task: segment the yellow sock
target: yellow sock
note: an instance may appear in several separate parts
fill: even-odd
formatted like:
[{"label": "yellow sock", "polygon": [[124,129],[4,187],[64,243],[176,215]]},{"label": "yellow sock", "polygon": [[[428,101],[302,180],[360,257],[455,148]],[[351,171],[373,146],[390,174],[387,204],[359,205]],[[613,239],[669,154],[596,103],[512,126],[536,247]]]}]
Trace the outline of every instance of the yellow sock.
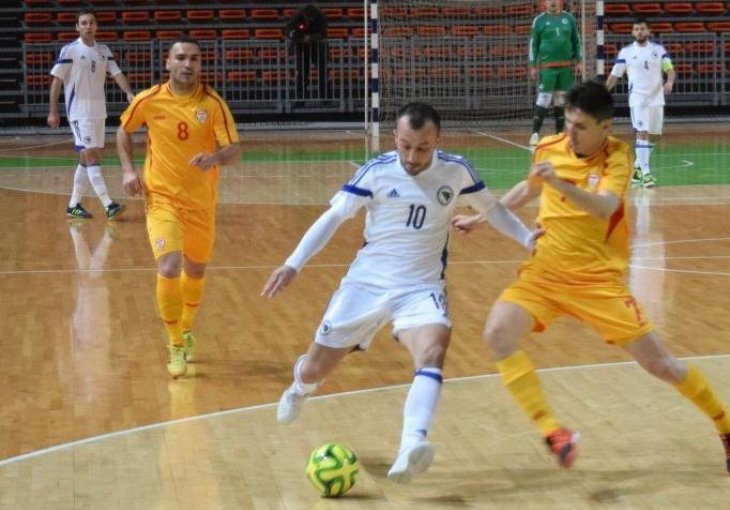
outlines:
[{"label": "yellow sock", "polygon": [[195,315],[202,300],[203,291],[205,283],[205,277],[198,279],[190,277],[183,271],[180,281],[183,302],[181,326],[182,331],[187,331],[191,330]]},{"label": "yellow sock", "polygon": [[538,427],[542,434],[546,436],[558,429],[560,425],[553,415],[542,390],[541,385],[533,364],[524,352],[520,350],[497,363],[498,370],[501,374],[503,382],[518,403]]},{"label": "yellow sock", "polygon": [[690,365],[686,379],[675,387],[679,392],[696,406],[714,422],[715,426],[720,434],[726,434],[730,433],[730,417],[714,391],[710,386],[703,373],[695,365]]},{"label": "yellow sock", "polygon": [[181,325],[182,308],[182,299],[179,278],[166,278],[158,274],[156,291],[158,304],[163,321],[169,337],[170,344],[175,345],[183,345],[183,341]]}]

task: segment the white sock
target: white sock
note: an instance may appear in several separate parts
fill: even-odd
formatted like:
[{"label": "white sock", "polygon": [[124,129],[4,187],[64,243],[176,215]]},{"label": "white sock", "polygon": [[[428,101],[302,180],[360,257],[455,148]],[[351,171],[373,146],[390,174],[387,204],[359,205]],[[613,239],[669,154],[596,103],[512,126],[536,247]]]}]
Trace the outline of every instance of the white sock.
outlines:
[{"label": "white sock", "polygon": [[638,163],[638,165],[644,175],[650,174],[651,172],[649,164],[650,146],[649,142],[644,140],[637,140],[635,146],[636,160]]},{"label": "white sock", "polygon": [[79,163],[75,171],[73,182],[72,194],[69,203],[69,207],[72,208],[80,203],[88,177],[86,166]]},{"label": "white sock", "polygon": [[404,416],[400,450],[425,439],[439,402],[442,382],[442,370],[438,368],[428,367],[417,370],[408,394],[404,407]]},{"label": "white sock", "polygon": [[107,188],[101,169],[100,165],[90,165],[87,167],[89,179],[97,195],[105,208],[108,208],[112,201],[109,196]]},{"label": "white sock", "polygon": [[301,378],[301,368],[303,364],[306,359],[306,355],[301,355],[297,360],[294,366],[293,372],[294,374],[294,383],[297,393],[304,395],[312,393],[318,388],[321,382],[307,383],[303,382]]}]

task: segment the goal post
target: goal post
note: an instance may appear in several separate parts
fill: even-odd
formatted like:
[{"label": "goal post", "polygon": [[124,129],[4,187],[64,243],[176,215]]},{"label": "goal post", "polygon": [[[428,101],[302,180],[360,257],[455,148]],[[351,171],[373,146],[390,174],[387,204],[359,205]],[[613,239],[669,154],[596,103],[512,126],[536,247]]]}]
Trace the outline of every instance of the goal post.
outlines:
[{"label": "goal post", "polygon": [[[450,0],[376,0],[370,2],[371,26],[371,107],[369,131],[374,137],[380,131],[379,124],[392,125],[398,108],[407,102],[416,100],[431,103],[441,114],[445,126],[465,128],[522,121],[528,124],[535,103],[536,83],[528,77],[528,44],[533,20],[544,8],[544,1]],[[562,8],[574,15],[579,26],[584,64],[584,79],[595,78],[597,69],[603,74],[603,63],[596,59],[602,51],[597,43],[602,40],[602,0],[564,0]]]}]

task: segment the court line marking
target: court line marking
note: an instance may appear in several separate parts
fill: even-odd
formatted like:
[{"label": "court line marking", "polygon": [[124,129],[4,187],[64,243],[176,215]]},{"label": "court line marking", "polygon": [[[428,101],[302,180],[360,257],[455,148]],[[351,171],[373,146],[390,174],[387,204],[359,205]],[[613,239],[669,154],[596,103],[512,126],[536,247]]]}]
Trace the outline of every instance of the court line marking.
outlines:
[{"label": "court line marking", "polygon": [[[182,424],[189,423],[241,413],[246,413],[263,409],[275,408],[279,402],[270,403],[225,410],[208,413],[136,427],[90,437],[53,446],[0,460],[0,468],[34,458],[84,445],[102,442],[106,440]],[[615,362],[543,368],[535,370],[539,373],[544,373],[621,367],[631,365],[639,365],[634,361]],[[400,384],[310,397],[310,401],[331,399],[348,396],[387,391],[409,387],[411,383]],[[499,373],[486,374],[445,379],[444,383],[456,383],[481,379],[488,379],[502,377]],[[680,357],[678,359],[689,361],[730,358],[730,354],[717,354],[715,355],[707,355]]]},{"label": "court line marking", "polygon": [[477,131],[476,134],[490,138],[494,139],[503,143],[514,146],[527,151],[530,152],[530,147],[526,146],[513,142],[510,140],[488,133],[480,131]]},{"label": "court line marking", "polygon": [[[68,144],[74,142],[74,138],[70,138],[65,140],[57,142],[35,145],[27,146],[23,147],[7,148],[0,149],[0,153],[15,151],[33,149],[49,147],[57,145]],[[7,157],[1,154],[0,154],[0,157]],[[12,157],[17,157],[16,155]],[[28,159],[33,159],[32,157]]]}]

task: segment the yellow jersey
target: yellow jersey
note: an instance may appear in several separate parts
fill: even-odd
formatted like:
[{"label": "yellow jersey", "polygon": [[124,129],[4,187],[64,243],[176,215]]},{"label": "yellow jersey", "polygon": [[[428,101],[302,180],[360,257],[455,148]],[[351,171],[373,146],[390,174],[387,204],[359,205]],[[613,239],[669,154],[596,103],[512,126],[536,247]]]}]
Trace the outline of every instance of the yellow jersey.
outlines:
[{"label": "yellow jersey", "polygon": [[621,202],[618,208],[608,220],[599,219],[575,204],[550,185],[543,184],[538,221],[547,232],[537,241],[535,253],[526,263],[547,278],[566,283],[596,283],[610,281],[623,281],[629,258],[629,226],[626,216],[625,205],[633,163],[629,145],[609,135],[601,150],[589,157],[579,159],[570,147],[568,135],[562,134],[544,138],[536,148],[534,162],[551,161],[558,177],[590,193],[608,191],[620,198]]},{"label": "yellow jersey", "polygon": [[162,83],[145,90],[137,95],[120,118],[124,130],[131,134],[145,124],[147,128],[147,148],[143,178],[147,200],[163,199],[172,201],[183,209],[202,209],[215,207],[218,191],[218,167],[203,170],[190,164],[193,157],[201,153],[212,153],[220,148],[239,141],[233,118],[228,107],[221,97],[207,85],[199,83],[191,95],[174,95],[170,89],[169,83]]}]

